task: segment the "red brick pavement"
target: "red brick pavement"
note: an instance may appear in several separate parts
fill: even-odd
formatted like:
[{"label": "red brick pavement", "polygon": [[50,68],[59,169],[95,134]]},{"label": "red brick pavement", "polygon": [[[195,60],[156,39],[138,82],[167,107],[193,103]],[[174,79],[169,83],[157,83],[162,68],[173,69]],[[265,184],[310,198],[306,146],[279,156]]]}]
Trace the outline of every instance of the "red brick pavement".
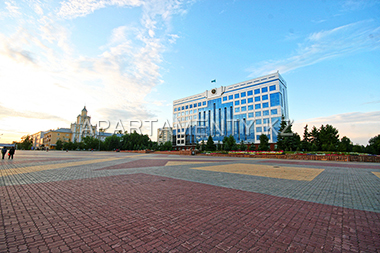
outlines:
[{"label": "red brick pavement", "polygon": [[130,161],[128,162],[110,166],[105,167],[95,170],[107,170],[122,169],[135,168],[152,167],[156,167],[165,166],[166,163],[170,161],[181,162],[219,162],[235,162],[232,160],[213,160],[193,159],[144,159],[140,159],[138,160]]},{"label": "red brick pavement", "polygon": [[380,214],[272,196],[145,174],[134,174],[100,178],[0,187],[2,217],[0,232],[0,252],[16,252],[20,251],[41,252],[136,252],[243,252],[251,251],[282,252],[286,251],[295,252],[341,252],[358,251],[375,252],[380,249]]}]

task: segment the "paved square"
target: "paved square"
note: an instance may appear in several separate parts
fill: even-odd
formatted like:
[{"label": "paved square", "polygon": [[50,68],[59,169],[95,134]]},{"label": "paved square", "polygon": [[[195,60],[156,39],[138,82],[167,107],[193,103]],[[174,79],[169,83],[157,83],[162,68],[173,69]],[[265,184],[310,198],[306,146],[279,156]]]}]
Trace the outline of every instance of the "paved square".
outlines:
[{"label": "paved square", "polygon": [[318,175],[323,172],[323,169],[319,169],[298,167],[285,167],[263,165],[253,164],[241,164],[237,163],[239,164],[220,165],[195,168],[194,169],[211,171],[220,172],[232,173],[256,176],[275,178],[283,179],[312,181]]},{"label": "paved square", "polygon": [[[318,162],[187,156],[103,152],[17,151],[14,160],[0,160],[0,205],[1,209],[0,252],[246,252],[251,251],[274,252],[377,252],[380,248],[380,178],[375,175],[380,173],[380,164]],[[288,176],[301,170],[314,176],[309,180],[280,176],[276,176],[276,171],[284,171]]]}]

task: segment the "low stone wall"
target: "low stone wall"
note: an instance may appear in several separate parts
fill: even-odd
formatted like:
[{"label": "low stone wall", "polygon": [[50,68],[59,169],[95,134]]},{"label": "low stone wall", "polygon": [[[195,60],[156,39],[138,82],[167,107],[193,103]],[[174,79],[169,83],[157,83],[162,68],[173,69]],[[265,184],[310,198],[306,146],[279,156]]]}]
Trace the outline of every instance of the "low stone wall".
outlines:
[{"label": "low stone wall", "polygon": [[120,152],[135,153],[152,153],[155,151],[149,150],[123,150]]},{"label": "low stone wall", "polygon": [[344,155],[338,155],[334,156],[322,155],[258,155],[238,154],[200,154],[206,156],[230,157],[239,157],[254,158],[277,159],[301,160],[308,160],[327,161],[331,161],[352,162],[373,162],[380,163],[380,156],[366,156]]},{"label": "low stone wall", "polygon": [[[199,155],[206,156],[229,157],[237,157],[254,158],[277,159],[302,160],[330,161],[353,162],[371,162],[380,163],[380,156],[369,156],[347,155],[299,155],[287,154],[289,155],[284,154],[280,155],[260,155],[238,154],[224,154],[215,153],[211,154],[196,154]],[[192,150],[168,151],[162,151],[140,150],[124,150],[120,152],[141,153],[152,153],[159,154],[182,155],[192,155]]]}]

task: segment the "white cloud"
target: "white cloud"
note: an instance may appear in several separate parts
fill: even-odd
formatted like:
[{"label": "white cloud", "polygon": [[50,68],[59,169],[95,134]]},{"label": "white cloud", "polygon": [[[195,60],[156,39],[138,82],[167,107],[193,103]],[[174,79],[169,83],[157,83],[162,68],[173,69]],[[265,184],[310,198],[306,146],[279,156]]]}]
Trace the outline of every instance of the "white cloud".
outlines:
[{"label": "white cloud", "polygon": [[8,1],[10,2],[5,2],[6,6],[6,10],[8,11],[8,15],[11,17],[15,17],[20,16],[22,15],[20,11],[19,12],[19,8],[14,1]]},{"label": "white cloud", "polygon": [[126,6],[131,7],[136,7],[141,5],[143,1],[137,0],[69,0],[61,2],[61,7],[58,13],[58,15],[64,18],[71,18],[82,17],[92,13],[96,10],[110,6],[114,5],[117,6],[122,7]]},{"label": "white cloud", "polygon": [[299,44],[298,48],[294,54],[284,59],[273,60],[262,62],[247,70],[251,72],[250,77],[258,76],[277,71],[278,70],[283,73],[320,62],[332,58],[339,57],[357,52],[363,50],[374,50],[380,47],[380,26],[374,26],[374,22],[370,20],[356,22],[329,30],[316,32],[309,35],[302,44]]},{"label": "white cloud", "polygon": [[[148,118],[155,117],[156,112],[148,110],[146,106],[152,102],[145,101],[146,95],[150,93],[153,87],[161,83],[160,74],[160,65],[165,47],[178,37],[170,32],[170,21],[172,15],[185,13],[182,7],[183,2],[175,0],[161,1],[149,1],[143,2],[130,0],[88,1],[73,0],[62,2],[58,13],[52,12],[46,4],[42,4],[38,1],[29,3],[29,7],[37,16],[29,15],[24,17],[23,22],[14,23],[14,33],[10,35],[0,34],[0,82],[8,84],[2,89],[3,94],[12,94],[2,99],[3,106],[1,110],[9,113],[0,113],[1,132],[19,132],[26,133],[31,124],[30,133],[57,127],[69,127],[68,122],[72,122],[85,103],[95,123],[98,120],[120,119],[129,120],[121,117]],[[96,56],[90,55],[75,55],[75,46],[71,40],[71,31],[72,23],[66,23],[65,19],[71,19],[78,17],[84,17],[98,9],[113,5],[121,7],[138,7],[143,9],[140,24],[126,25],[116,27],[109,32],[109,38],[106,44],[100,47],[102,53]],[[18,117],[10,117],[10,113]],[[64,19],[57,19],[56,14],[60,17]]]},{"label": "white cloud", "polygon": [[293,126],[293,130],[297,132],[302,137],[303,133],[303,129],[306,124],[308,124],[309,131],[314,125],[318,128],[322,125],[330,124],[339,130],[340,139],[341,138],[346,135],[355,144],[367,145],[369,139],[379,134],[380,134],[380,111],[375,111],[371,112],[355,112],[333,115],[326,117],[322,117],[310,119],[302,119],[295,122]]}]

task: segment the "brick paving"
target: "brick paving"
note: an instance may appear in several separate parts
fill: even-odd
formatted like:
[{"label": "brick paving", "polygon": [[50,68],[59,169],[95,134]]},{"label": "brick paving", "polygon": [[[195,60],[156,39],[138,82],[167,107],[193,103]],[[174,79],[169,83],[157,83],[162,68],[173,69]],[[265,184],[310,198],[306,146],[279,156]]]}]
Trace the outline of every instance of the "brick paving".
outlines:
[{"label": "brick paving", "polygon": [[[319,168],[324,170],[312,181],[291,180],[213,171],[193,170],[198,167],[241,164],[270,164],[273,160],[238,159],[185,157],[179,156],[161,160],[154,154],[140,155],[87,152],[53,152],[43,153],[18,151],[14,161],[0,161],[0,207],[1,211],[0,228],[0,252],[250,252],[377,252],[380,248],[380,179],[373,173],[380,173],[380,168],[361,163],[363,168],[340,168],[334,163],[319,164],[303,162],[302,167]],[[24,173],[25,164],[18,164],[17,159],[30,162],[30,166],[41,166],[41,170]],[[163,166],[169,161],[184,161],[181,166]],[[34,162],[41,155],[47,156],[46,164]],[[52,163],[61,164],[53,169],[48,169]],[[126,164],[145,165],[125,168]],[[188,160],[208,163],[191,164]],[[78,157],[84,162],[78,165]],[[284,168],[290,166],[284,163]]]}]

